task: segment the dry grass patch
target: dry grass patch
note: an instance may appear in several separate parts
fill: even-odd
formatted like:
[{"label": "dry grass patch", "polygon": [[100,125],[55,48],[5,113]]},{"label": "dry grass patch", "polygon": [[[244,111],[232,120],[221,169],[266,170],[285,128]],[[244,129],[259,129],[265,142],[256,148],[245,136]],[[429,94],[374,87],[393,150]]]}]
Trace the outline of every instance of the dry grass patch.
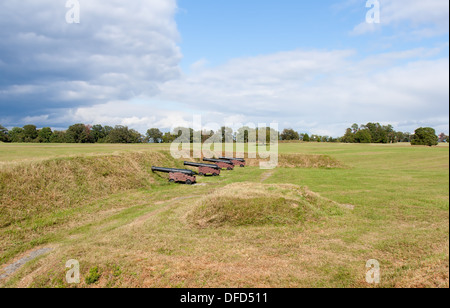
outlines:
[{"label": "dry grass patch", "polygon": [[238,226],[287,225],[295,225],[306,221],[318,219],[321,217],[333,215],[340,215],[344,212],[335,202],[325,199],[303,187],[288,184],[282,185],[273,184],[269,185],[250,183],[238,183],[231,184],[199,200],[194,210],[188,215],[187,219],[190,224],[196,227],[201,228],[227,226]]}]

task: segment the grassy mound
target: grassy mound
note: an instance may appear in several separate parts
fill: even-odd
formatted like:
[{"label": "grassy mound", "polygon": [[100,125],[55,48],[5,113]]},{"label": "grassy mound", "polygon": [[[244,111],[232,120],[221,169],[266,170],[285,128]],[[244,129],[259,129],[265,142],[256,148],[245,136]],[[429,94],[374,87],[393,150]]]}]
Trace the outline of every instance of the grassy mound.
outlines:
[{"label": "grassy mound", "polygon": [[281,185],[271,184],[267,185],[252,183],[235,183],[227,186],[201,199],[193,211],[189,213],[187,218],[190,224],[196,227],[201,228],[228,226],[252,226],[275,225],[294,225],[328,216],[343,214],[343,209],[336,203],[330,200],[325,199],[303,187],[292,185]]},{"label": "grassy mound", "polygon": [[151,173],[151,164],[176,165],[169,153],[159,152],[136,152],[119,155],[111,155],[58,159],[19,165],[0,172],[0,228],[31,217],[41,215],[53,211],[75,207],[85,202],[123,191],[148,187],[156,180]]}]

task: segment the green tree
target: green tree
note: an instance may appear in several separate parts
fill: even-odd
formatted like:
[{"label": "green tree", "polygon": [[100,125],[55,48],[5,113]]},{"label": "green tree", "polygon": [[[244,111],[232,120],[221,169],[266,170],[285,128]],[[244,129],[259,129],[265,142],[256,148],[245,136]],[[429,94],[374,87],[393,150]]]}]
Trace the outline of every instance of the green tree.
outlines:
[{"label": "green tree", "polygon": [[310,142],[311,139],[310,138],[308,134],[304,134],[303,137],[302,141],[303,140],[305,142]]},{"label": "green tree", "polygon": [[396,143],[398,142],[397,135],[392,125],[385,125],[387,126],[383,126],[383,130],[386,132],[388,143]]},{"label": "green tree", "polygon": [[345,135],[341,138],[341,141],[344,143],[354,143],[355,141],[355,135],[352,130],[351,128],[347,128]]},{"label": "green tree", "polygon": [[109,143],[125,144],[138,143],[142,143],[144,138],[143,137],[140,133],[136,131],[125,126],[122,126],[118,125],[110,132],[106,138],[106,142]]},{"label": "green tree", "polygon": [[34,125],[26,125],[23,127],[24,141],[25,142],[29,143],[32,142],[36,142],[37,140],[38,134],[37,127]]},{"label": "green tree", "polygon": [[16,143],[23,143],[25,139],[24,132],[23,128],[15,127],[8,132],[9,137],[11,142]]},{"label": "green tree", "polygon": [[287,141],[294,140],[299,140],[300,138],[300,137],[299,133],[292,129],[284,129],[282,133],[281,134],[281,140]]},{"label": "green tree", "polygon": [[8,130],[4,127],[1,124],[0,126],[0,142],[9,142]]},{"label": "green tree", "polygon": [[148,130],[147,129],[146,137],[146,141],[149,142],[154,143],[158,143],[162,140],[163,136],[163,133],[157,128],[152,128]]},{"label": "green tree", "polygon": [[224,143],[228,142],[232,142],[234,141],[233,130],[232,128],[226,127],[221,127],[221,131],[222,141]]},{"label": "green tree", "polygon": [[91,135],[91,127],[84,124],[76,124],[71,126],[70,126],[68,130],[66,132],[66,139],[68,143],[91,143],[95,141]]},{"label": "green tree", "polygon": [[51,128],[47,127],[44,127],[38,131],[38,138],[39,142],[44,143],[50,143],[51,138],[53,133]]},{"label": "green tree", "polygon": [[50,142],[53,143],[67,143],[66,132],[62,131],[54,131],[51,136],[50,138]]},{"label": "green tree", "polygon": [[107,137],[107,133],[105,128],[101,125],[97,124],[97,125],[92,126],[91,133],[92,138],[94,143],[100,142],[100,143],[105,141],[103,140]]},{"label": "green tree", "polygon": [[372,138],[369,130],[365,129],[362,129],[357,132],[354,137],[355,142],[360,143],[370,143],[372,142]]},{"label": "green tree", "polygon": [[245,126],[238,129],[236,135],[236,142],[241,143],[255,143],[256,141],[256,129],[248,127],[249,126]]},{"label": "green tree", "polygon": [[385,127],[381,126],[381,124],[377,123],[369,123],[364,126],[370,131],[371,135],[373,144],[374,143],[388,143],[389,139],[388,138],[388,132],[387,132]]},{"label": "green tree", "polygon": [[167,132],[163,135],[162,140],[162,142],[165,143],[172,143],[177,137],[177,136],[170,133],[171,132]]},{"label": "green tree", "polygon": [[412,145],[421,145],[434,146],[438,145],[438,135],[437,137],[436,132],[433,128],[427,127],[423,128],[418,128],[415,132],[415,134],[411,142]]}]

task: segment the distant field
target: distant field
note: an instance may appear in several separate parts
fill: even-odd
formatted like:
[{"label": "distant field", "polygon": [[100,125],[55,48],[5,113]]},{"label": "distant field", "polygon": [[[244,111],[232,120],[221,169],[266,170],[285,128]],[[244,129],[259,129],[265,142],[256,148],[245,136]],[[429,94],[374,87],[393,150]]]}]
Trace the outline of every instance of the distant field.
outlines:
[{"label": "distant field", "polygon": [[[299,144],[279,144],[287,166],[290,159],[325,155],[341,163],[329,168],[317,167],[283,167],[267,171],[255,167],[239,168],[231,172],[224,171],[221,177],[199,178],[199,186],[169,185],[165,176],[151,173],[148,168],[154,163],[182,167],[182,162],[169,157],[166,145],[18,145],[0,144],[0,163],[11,167],[0,172],[0,268],[7,265],[37,248],[53,248],[51,252],[29,263],[8,279],[0,282],[3,286],[72,287],[65,282],[65,261],[76,258],[81,264],[82,287],[372,287],[365,281],[366,263],[369,259],[377,259],[381,266],[381,287],[449,287],[449,146],[415,147],[406,144],[390,145],[372,145],[303,143]],[[98,267],[101,277],[93,286],[84,281],[92,267]],[[53,158],[71,157],[63,161]],[[112,158],[106,154],[121,154]]]},{"label": "distant field", "polygon": [[0,162],[4,163],[11,162],[31,161],[42,160],[61,157],[94,155],[97,154],[108,154],[147,150],[167,149],[170,145],[144,144],[121,145],[109,144],[10,144],[0,143]]}]

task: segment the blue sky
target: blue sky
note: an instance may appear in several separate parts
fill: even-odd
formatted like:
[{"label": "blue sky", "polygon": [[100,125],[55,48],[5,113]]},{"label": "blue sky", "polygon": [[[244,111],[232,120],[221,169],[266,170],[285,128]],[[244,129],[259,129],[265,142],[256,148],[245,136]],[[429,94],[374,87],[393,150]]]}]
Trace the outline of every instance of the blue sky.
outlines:
[{"label": "blue sky", "polygon": [[293,128],[301,132],[339,136],[354,122],[361,124],[371,121],[393,124],[397,130],[411,131],[421,126],[430,126],[447,133],[449,124],[449,32],[449,2],[440,0],[380,0],[380,24],[366,23],[366,1],[357,0],[311,1],[287,0],[235,0],[221,1],[199,0],[142,0],[120,1],[80,0],[80,24],[67,24],[65,1],[43,0],[3,0],[0,4],[0,124],[9,127],[33,124],[61,129],[75,123],[114,125],[126,125],[144,132],[153,126],[167,130],[172,127],[191,124],[194,115],[201,115],[204,124],[278,123],[280,128]]},{"label": "blue sky", "polygon": [[[191,64],[201,59],[207,59],[210,65],[222,64],[234,58],[254,56],[298,49],[357,49],[362,57],[372,54],[409,49],[417,47],[430,46],[438,46],[448,41],[448,32],[428,38],[403,37],[402,41],[393,38],[403,32],[414,28],[411,24],[386,28],[379,27],[378,31],[365,35],[352,35],[351,32],[356,25],[365,21],[366,14],[369,10],[365,5],[365,1],[344,2],[333,0],[309,1],[287,0],[278,1],[268,0],[232,0],[228,1],[188,0],[179,0],[179,9],[176,18],[181,36],[180,46],[184,57],[182,63],[183,70],[188,71]],[[448,55],[448,50],[443,49],[440,56]]]}]

